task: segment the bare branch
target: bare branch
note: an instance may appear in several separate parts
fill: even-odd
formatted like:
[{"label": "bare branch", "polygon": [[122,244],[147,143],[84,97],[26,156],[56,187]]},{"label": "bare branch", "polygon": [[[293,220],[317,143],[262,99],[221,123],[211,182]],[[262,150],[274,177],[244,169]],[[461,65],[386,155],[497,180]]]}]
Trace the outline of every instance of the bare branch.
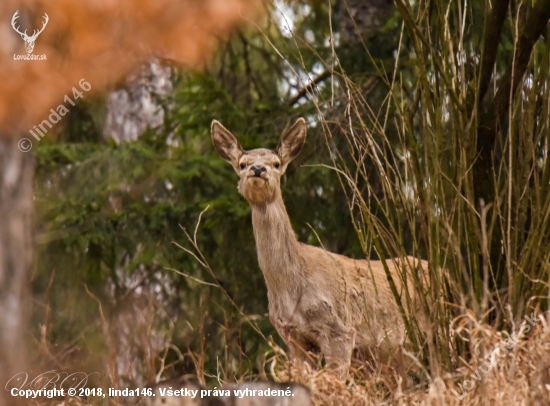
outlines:
[{"label": "bare branch", "polygon": [[506,15],[508,8],[509,0],[497,0],[492,2],[490,9],[486,14],[486,20],[481,59],[479,84],[477,94],[477,101],[480,102],[483,98],[487,90],[492,77],[493,69],[497,54],[499,41],[501,36],[503,25],[506,19]]},{"label": "bare branch", "polygon": [[308,94],[312,93],[315,87],[326,79],[331,76],[331,72],[327,70],[323,72],[315,78],[298,92],[296,95],[289,100],[288,105],[292,107],[302,98]]}]

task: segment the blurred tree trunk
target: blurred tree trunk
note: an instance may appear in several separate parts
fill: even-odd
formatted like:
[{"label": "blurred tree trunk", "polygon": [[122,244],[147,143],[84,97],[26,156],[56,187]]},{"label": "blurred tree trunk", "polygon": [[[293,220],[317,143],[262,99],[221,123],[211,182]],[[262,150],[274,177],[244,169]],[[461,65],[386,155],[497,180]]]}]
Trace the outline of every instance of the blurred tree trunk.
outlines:
[{"label": "blurred tree trunk", "polygon": [[163,124],[164,114],[160,99],[167,96],[172,90],[172,84],[171,80],[172,70],[169,66],[163,65],[162,61],[155,58],[141,65],[137,73],[127,78],[125,87],[111,92],[107,97],[107,116],[105,130],[105,134],[118,142],[135,140],[149,128],[156,128]]},{"label": "blurred tree trunk", "polygon": [[[476,160],[473,167],[475,203],[476,207],[482,200],[485,204],[499,201],[496,193],[497,187],[493,171],[498,167],[497,159],[506,153],[506,141],[501,145],[497,142],[500,131],[507,138],[509,130],[502,131],[506,126],[511,102],[527,71],[532,52],[538,40],[546,31],[550,17],[550,0],[539,0],[535,2],[528,2],[522,18],[518,21],[518,39],[515,45],[514,57],[498,84],[497,93],[487,92],[497,58],[497,52],[503,26],[507,16],[509,0],[502,0],[495,3],[495,7],[491,8],[486,17],[487,24],[484,36],[479,92],[477,96],[479,123],[476,144]],[[489,249],[489,258],[494,274],[504,273],[506,268],[509,299],[514,307],[516,298],[513,293],[513,275],[506,257],[509,253],[505,252],[502,247],[504,241],[501,227],[495,227]],[[518,140],[512,140],[512,145],[517,145]]]},{"label": "blurred tree trunk", "polygon": [[19,398],[14,398],[4,388],[8,380],[17,373],[26,371],[26,347],[28,303],[32,302],[28,291],[29,273],[33,251],[32,225],[33,213],[33,193],[34,160],[31,152],[23,153],[18,148],[18,139],[13,138],[0,138],[0,388],[0,406],[18,404]]},{"label": "blurred tree trunk", "polygon": [[384,23],[387,17],[393,8],[393,0],[340,0],[339,7],[339,17],[340,33],[343,40],[351,42],[355,42],[365,33],[372,30],[380,28]]}]

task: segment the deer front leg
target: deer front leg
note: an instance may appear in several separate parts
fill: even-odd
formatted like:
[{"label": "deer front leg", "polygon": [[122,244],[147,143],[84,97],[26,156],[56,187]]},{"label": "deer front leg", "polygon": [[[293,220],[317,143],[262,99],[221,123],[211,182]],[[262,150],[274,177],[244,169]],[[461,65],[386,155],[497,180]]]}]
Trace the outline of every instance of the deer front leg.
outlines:
[{"label": "deer front leg", "polygon": [[325,358],[327,364],[330,368],[338,371],[338,375],[342,378],[345,378],[348,374],[351,361],[352,352],[354,347],[355,335],[351,332],[345,332],[332,332],[321,340],[320,341],[321,350]]},{"label": "deer front leg", "polygon": [[297,367],[301,370],[304,368],[304,364],[308,364],[307,359],[308,361],[308,347],[294,325],[285,323],[275,318],[270,316],[270,320],[285,343],[290,353],[290,357],[295,363]]}]

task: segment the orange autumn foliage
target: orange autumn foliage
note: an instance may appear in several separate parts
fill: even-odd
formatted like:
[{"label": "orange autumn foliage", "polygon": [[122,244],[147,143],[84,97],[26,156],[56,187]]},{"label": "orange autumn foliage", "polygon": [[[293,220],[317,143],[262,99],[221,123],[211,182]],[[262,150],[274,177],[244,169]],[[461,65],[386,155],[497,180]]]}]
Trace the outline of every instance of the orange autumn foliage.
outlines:
[{"label": "orange autumn foliage", "polygon": [[[3,0],[0,4],[0,135],[16,137],[26,132],[47,117],[50,110],[62,104],[65,95],[72,97],[72,86],[79,88],[78,83],[83,78],[93,86],[91,92],[101,92],[126,75],[146,58],[152,56],[172,59],[190,67],[199,67],[211,55],[217,39],[226,35],[236,26],[257,18],[262,8],[261,0],[57,0],[53,2],[42,0]],[[45,12],[49,18],[48,24],[36,40],[33,55],[46,55],[47,60],[14,60],[14,55],[27,55],[24,40],[12,27],[11,20],[17,9],[20,13],[16,23],[22,33],[26,30],[29,36],[43,26]]]}]

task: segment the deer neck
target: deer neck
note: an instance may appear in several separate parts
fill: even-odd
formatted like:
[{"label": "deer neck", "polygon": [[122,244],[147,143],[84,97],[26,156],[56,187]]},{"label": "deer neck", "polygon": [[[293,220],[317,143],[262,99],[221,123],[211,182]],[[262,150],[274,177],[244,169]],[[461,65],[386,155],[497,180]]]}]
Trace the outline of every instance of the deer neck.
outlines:
[{"label": "deer neck", "polygon": [[273,202],[263,205],[251,204],[253,228],[256,242],[259,264],[264,274],[268,290],[277,292],[284,288],[288,290],[290,286],[297,286],[303,261],[299,251],[300,246],[291,225],[283,200],[279,193],[278,197]]}]

